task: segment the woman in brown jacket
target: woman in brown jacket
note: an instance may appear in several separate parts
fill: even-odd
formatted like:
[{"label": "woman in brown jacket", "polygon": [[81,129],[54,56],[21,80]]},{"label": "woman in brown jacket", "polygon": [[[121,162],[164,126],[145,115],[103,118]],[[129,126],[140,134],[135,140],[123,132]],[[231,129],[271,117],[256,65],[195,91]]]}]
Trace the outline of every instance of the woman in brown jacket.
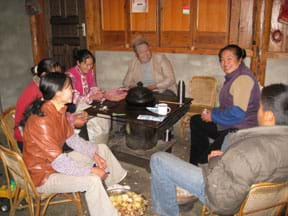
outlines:
[{"label": "woman in brown jacket", "polygon": [[[127,172],[122,167],[106,145],[102,144],[96,145],[84,140],[74,133],[73,128],[67,120],[66,115],[66,104],[71,102],[73,93],[70,79],[64,73],[50,73],[40,78],[40,90],[43,95],[44,101],[37,100],[30,106],[26,112],[26,123],[24,125],[24,142],[23,157],[30,173],[33,181],[36,186],[38,191],[42,193],[52,193],[81,192],[86,191],[85,196],[89,210],[90,215],[119,215],[109,199],[102,182],[103,180],[107,186],[118,183],[126,176]],[[74,151],[68,154],[64,154],[62,148],[65,141]]]}]

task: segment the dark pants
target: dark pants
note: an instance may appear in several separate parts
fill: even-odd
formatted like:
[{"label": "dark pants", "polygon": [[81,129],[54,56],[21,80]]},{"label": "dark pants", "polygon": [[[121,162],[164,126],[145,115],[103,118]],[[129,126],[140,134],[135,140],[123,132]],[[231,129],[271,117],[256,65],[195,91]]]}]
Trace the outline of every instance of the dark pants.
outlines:
[{"label": "dark pants", "polygon": [[[208,154],[213,150],[220,150],[225,137],[230,131],[236,130],[232,128],[219,131],[216,124],[212,122],[206,122],[202,121],[201,116],[202,115],[195,115],[193,117],[192,115],[190,122],[191,138],[190,161],[191,164],[198,165],[198,163],[207,163],[208,161]],[[214,139],[213,143],[209,144],[209,138],[210,138]]]}]

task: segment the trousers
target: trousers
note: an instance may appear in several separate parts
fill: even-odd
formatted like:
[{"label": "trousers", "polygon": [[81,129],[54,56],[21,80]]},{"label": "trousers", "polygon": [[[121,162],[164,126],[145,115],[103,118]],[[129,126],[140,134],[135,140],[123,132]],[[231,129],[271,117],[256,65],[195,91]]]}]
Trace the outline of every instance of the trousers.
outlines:
[{"label": "trousers", "polygon": [[[64,174],[58,173],[52,173],[48,178],[46,182],[42,186],[37,187],[37,191],[41,193],[62,193],[81,192],[85,192],[85,197],[90,215],[93,216],[115,216],[119,214],[111,202],[106,191],[103,183],[99,176],[94,174],[90,174],[85,176],[69,176]],[[99,144],[99,150],[98,154],[106,160],[107,165],[107,169],[110,173],[104,182],[108,186],[118,183],[127,175],[127,171],[123,169],[118,161],[107,146],[103,144]],[[92,163],[91,159],[77,152],[73,151],[67,154],[74,159],[78,161],[84,162],[91,165]]]},{"label": "trousers", "polygon": [[163,152],[157,152],[151,156],[150,164],[151,172],[151,187],[152,205],[153,211],[161,216],[179,216],[179,209],[176,198],[176,186],[183,188],[199,198],[202,203],[205,203],[204,180],[201,168],[191,164],[169,153]]},{"label": "trousers", "polygon": [[[207,163],[208,161],[208,154],[213,150],[220,150],[225,137],[229,132],[235,130],[234,128],[231,128],[223,130],[218,130],[217,126],[215,123],[211,122],[206,122],[202,121],[201,116],[202,115],[195,115],[191,117],[190,124],[191,138],[190,159],[190,163],[195,164],[193,165],[198,165],[198,163]],[[210,145],[209,139],[210,137],[214,140]]]}]

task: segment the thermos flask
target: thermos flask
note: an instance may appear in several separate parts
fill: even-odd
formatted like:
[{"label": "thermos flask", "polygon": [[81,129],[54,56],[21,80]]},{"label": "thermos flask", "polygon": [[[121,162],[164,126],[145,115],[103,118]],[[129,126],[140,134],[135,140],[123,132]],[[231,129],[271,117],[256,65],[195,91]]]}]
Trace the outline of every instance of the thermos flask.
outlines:
[{"label": "thermos flask", "polygon": [[179,80],[178,84],[177,95],[178,100],[179,104],[180,104],[184,103],[185,97],[185,82],[183,80]]}]

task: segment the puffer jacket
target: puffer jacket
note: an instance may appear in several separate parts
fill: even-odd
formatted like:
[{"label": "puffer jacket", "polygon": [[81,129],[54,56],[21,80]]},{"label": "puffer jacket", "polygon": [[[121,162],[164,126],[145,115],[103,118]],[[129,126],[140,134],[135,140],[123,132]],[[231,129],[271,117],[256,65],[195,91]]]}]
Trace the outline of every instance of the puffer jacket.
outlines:
[{"label": "puffer jacket", "polygon": [[24,141],[23,158],[26,165],[34,183],[36,187],[44,184],[49,175],[56,171],[51,167],[51,162],[59,156],[62,152],[62,148],[65,141],[68,138],[74,133],[72,126],[68,122],[66,116],[66,107],[63,107],[61,110],[57,111],[54,105],[50,100],[42,105],[41,109],[44,114],[44,116],[31,115],[28,120],[25,126],[23,139]]},{"label": "puffer jacket", "polygon": [[213,158],[209,161],[208,166],[202,167],[205,184],[206,205],[216,213],[223,215],[230,215],[236,213],[239,209],[242,202],[245,198],[249,191],[250,186],[256,183],[263,182],[282,182],[288,180],[288,159],[287,155],[288,149],[288,126],[268,126],[266,127],[258,127],[241,130],[231,136],[230,141],[231,145],[223,155],[219,157]]}]

